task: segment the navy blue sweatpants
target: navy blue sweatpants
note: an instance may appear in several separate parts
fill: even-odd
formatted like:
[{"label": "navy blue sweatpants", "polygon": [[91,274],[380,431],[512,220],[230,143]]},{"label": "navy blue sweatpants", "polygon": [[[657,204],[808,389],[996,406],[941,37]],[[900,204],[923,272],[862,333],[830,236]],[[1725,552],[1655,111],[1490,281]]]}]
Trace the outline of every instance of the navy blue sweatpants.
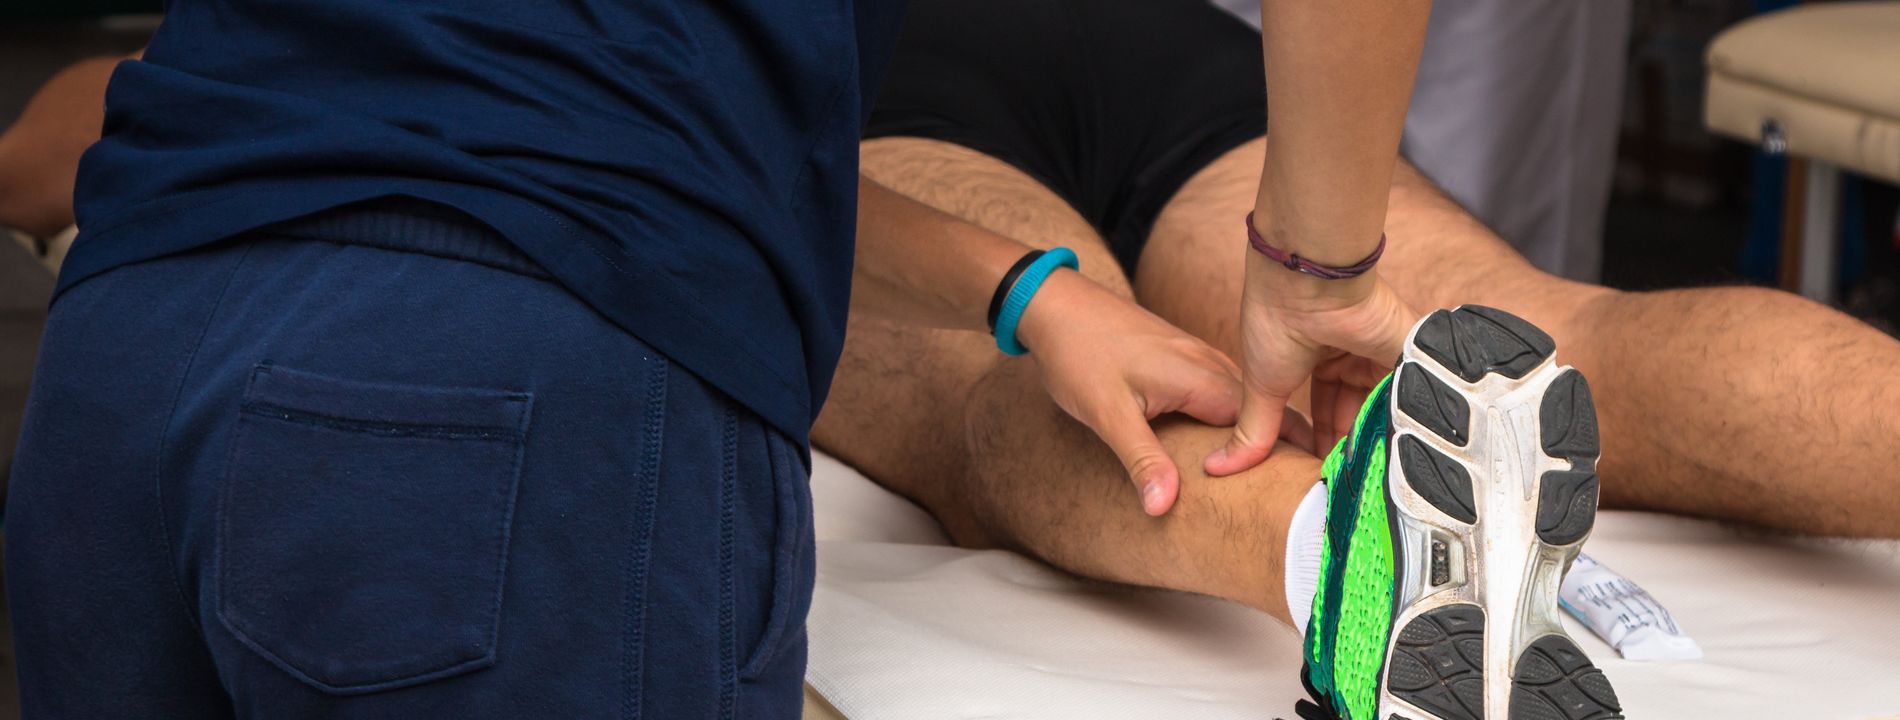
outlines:
[{"label": "navy blue sweatpants", "polygon": [[799,712],[813,566],[808,473],[797,445],[547,280],[477,258],[268,236],[117,269],[69,289],[51,309],[6,512],[6,569],[27,719],[434,718],[795,718]]}]

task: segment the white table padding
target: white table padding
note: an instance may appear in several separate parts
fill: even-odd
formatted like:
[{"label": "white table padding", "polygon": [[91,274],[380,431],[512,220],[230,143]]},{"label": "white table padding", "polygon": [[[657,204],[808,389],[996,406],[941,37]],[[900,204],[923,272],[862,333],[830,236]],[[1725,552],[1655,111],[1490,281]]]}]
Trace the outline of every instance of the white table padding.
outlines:
[{"label": "white table padding", "polygon": [[[819,571],[812,614],[809,683],[851,720],[1198,718],[1291,718],[1292,704],[1304,695],[1297,678],[1298,638],[1262,613],[1210,598],[1085,581],[1013,553],[952,548],[929,515],[832,459],[818,454],[813,476]],[[1569,631],[1613,681],[1631,718],[1781,718],[1865,720],[1900,716],[1900,543],[1770,537],[1689,519],[1637,513],[1603,513],[1586,550],[1656,595],[1707,652],[1704,661],[1660,664],[1626,661],[1574,622]]]}]

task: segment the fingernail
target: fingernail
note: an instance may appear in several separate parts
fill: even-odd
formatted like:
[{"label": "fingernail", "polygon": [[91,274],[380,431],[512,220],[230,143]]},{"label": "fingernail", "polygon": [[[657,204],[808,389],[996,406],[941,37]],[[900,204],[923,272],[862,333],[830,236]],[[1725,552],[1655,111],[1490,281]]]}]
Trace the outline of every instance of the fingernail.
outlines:
[{"label": "fingernail", "polygon": [[1145,485],[1142,491],[1143,503],[1145,511],[1152,515],[1159,515],[1162,511],[1162,489],[1159,483],[1151,481]]},{"label": "fingernail", "polygon": [[1227,451],[1225,447],[1217,449],[1207,457],[1207,462],[1213,464],[1223,464],[1227,458]]}]

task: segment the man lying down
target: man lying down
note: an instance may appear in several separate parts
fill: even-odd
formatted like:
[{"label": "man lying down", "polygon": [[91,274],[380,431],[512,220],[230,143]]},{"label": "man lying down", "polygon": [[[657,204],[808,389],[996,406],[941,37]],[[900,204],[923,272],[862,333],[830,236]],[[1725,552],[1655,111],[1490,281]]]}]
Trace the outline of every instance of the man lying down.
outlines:
[{"label": "man lying down", "polygon": [[[931,511],[960,546],[1014,549],[1086,577],[1214,595],[1249,605],[1305,632],[1306,718],[1345,717],[1383,688],[1419,719],[1483,718],[1484,694],[1510,693],[1511,717],[1621,718],[1616,697],[1600,674],[1568,664],[1582,655],[1560,634],[1531,633],[1507,656],[1393,645],[1405,628],[1428,623],[1442,645],[1517,628],[1560,628],[1549,605],[1515,614],[1530,558],[1565,565],[1588,535],[1597,505],[1717,518],[1813,534],[1900,537],[1899,443],[1900,343],[1842,314],[1784,292],[1734,287],[1629,294],[1539,272],[1407,165],[1392,180],[1381,274],[1415,309],[1444,308],[1417,327],[1395,373],[1361,407],[1351,393],[1315,386],[1309,411],[1319,425],[1318,440],[1293,431],[1262,465],[1226,478],[1205,476],[1200,459],[1222,445],[1233,404],[1193,396],[1178,403],[1189,414],[1156,418],[1157,446],[1108,418],[1072,418],[1050,395],[1129,392],[1121,376],[1151,372],[1235,374],[1242,334],[1235,320],[1248,252],[1238,219],[1254,206],[1267,138],[1257,33],[1196,0],[1052,1],[916,0],[862,148],[862,172],[877,184],[1034,249],[1071,248],[1081,270],[1056,270],[1037,291],[1017,329],[1027,359],[1004,356],[988,336],[854,313],[831,396],[814,429],[814,444]],[[1178,468],[1178,496],[1166,514],[1150,518],[1128,481],[1164,494]],[[1557,658],[1568,675],[1556,684],[1513,683]],[[1423,535],[1439,558],[1407,555],[1394,533]],[[1351,423],[1351,434],[1334,446],[1326,417]],[[1345,385],[1377,382],[1344,371]],[[1487,557],[1479,538],[1499,541]]]},{"label": "man lying down", "polygon": [[[1589,533],[1597,504],[1716,518],[1814,534],[1900,537],[1899,426],[1888,409],[1900,404],[1900,343],[1844,315],[1786,293],[1742,287],[1628,294],[1542,274],[1407,165],[1392,178],[1380,274],[1413,309],[1442,308],[1416,326],[1390,379],[1385,368],[1334,362],[1296,403],[1314,422],[1294,424],[1264,463],[1220,478],[1204,473],[1202,459],[1223,446],[1238,412],[1242,266],[1251,259],[1240,220],[1255,204],[1267,138],[1259,34],[1198,0],[916,0],[862,148],[860,232],[925,238],[905,267],[870,267],[860,252],[848,339],[830,398],[812,434],[816,445],[929,510],[960,545],[1014,549],[1085,577],[1224,597],[1260,610],[1305,632],[1302,717],[1365,720],[1364,707],[1401,708],[1414,720],[1468,720],[1505,706],[1513,717],[1621,718],[1614,691],[1562,634],[1554,606],[1517,607],[1529,584],[1555,581]],[[906,275],[967,273],[967,285],[999,289],[988,320],[1029,352],[1005,356],[992,336],[940,327],[967,323],[867,315]],[[12,138],[66,159],[0,167],[0,175],[65,178],[84,138],[54,143],[23,124]],[[60,193],[0,222],[50,231],[71,221],[67,194]],[[69,70],[63,92],[97,98],[109,62]],[[1154,423],[1096,413],[1114,395],[1137,394]],[[1007,279],[966,258],[980,254],[1025,258]],[[1523,636],[1503,653],[1469,639]],[[1061,269],[1061,253],[1029,254],[1061,247],[1075,253],[1080,271]],[[1397,645],[1409,627],[1428,642]]]}]

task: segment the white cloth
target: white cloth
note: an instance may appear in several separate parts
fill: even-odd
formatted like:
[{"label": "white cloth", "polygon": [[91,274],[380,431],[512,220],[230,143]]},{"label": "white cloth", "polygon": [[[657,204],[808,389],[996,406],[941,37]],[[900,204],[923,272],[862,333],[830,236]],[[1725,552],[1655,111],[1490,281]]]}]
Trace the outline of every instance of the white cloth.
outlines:
[{"label": "white cloth", "polygon": [[[1404,153],[1427,175],[1542,269],[1578,280],[1595,281],[1600,274],[1603,222],[1614,170],[1632,0],[1435,0],[1404,134]],[[1216,4],[1258,27],[1259,0],[1213,0]]]},{"label": "white cloth", "polygon": [[[1297,678],[1299,640],[1292,630],[1255,611],[1214,599],[1084,581],[1012,553],[955,549],[926,514],[832,459],[815,454],[814,490],[819,569],[810,627],[809,684],[851,720],[1196,718],[1209,720],[1290,716],[1293,703],[1305,695]],[[1646,585],[1708,652],[1705,661],[1657,664],[1626,661],[1574,622],[1569,631],[1612,680],[1631,718],[1862,720],[1900,715],[1900,624],[1894,613],[1900,592],[1900,543],[1793,540],[1740,533],[1712,523],[1656,515],[1604,513],[1586,551]]]}]

